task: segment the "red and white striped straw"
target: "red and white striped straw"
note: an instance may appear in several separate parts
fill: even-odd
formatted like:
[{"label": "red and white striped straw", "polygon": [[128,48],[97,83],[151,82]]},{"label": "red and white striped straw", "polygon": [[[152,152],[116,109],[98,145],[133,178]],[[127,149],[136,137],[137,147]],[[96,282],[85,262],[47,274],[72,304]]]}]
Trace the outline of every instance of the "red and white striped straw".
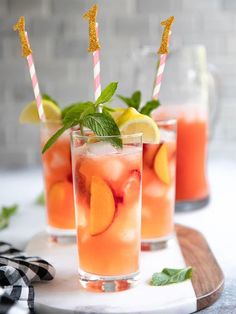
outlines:
[{"label": "red and white striped straw", "polygon": [[160,61],[158,66],[158,70],[157,70],[155,82],[153,92],[152,99],[157,100],[159,96],[161,84],[163,74],[165,66],[165,65],[167,54],[161,54],[160,57]]},{"label": "red and white striped straw", "polygon": [[[93,63],[94,81],[94,89],[95,101],[97,100],[101,93],[101,84],[100,67],[100,56],[99,49],[97,49],[97,50],[93,52]],[[99,38],[98,35],[98,23],[96,23],[96,26],[97,38]]]},{"label": "red and white striped straw", "polygon": [[[161,84],[166,62],[167,54],[161,54],[160,56],[160,60],[158,66],[156,75],[154,85],[152,98],[153,100],[157,100],[159,96]],[[169,38],[170,38],[171,32],[170,30],[169,34]]]},{"label": "red and white striped straw", "polygon": [[[46,119],[43,107],[41,95],[40,91],[37,77],[35,67],[33,58],[32,54],[31,54],[27,56],[27,58],[28,66],[32,83],[33,90],[37,106],[39,117],[42,122],[45,122],[46,120]],[[29,43],[27,32],[25,32],[26,37]]]}]

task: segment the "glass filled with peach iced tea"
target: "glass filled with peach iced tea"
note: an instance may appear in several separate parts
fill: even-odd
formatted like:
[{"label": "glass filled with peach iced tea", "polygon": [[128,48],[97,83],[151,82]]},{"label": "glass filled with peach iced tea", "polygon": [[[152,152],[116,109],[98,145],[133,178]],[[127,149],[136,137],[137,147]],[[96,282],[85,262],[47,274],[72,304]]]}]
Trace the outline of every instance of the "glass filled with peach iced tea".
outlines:
[{"label": "glass filled with peach iced tea", "polygon": [[[142,134],[102,137],[89,134],[83,136],[77,131],[73,131],[71,135],[72,143],[72,164],[75,202],[76,222],[79,267],[78,267],[80,283],[86,288],[97,291],[116,291],[128,289],[137,281],[139,272],[139,265],[141,238],[141,183],[142,161]],[[122,148],[117,148],[109,143],[110,138],[122,140]]]},{"label": "glass filled with peach iced tea", "polygon": [[160,131],[160,144],[144,144],[143,151],[143,179],[142,202],[142,250],[154,250],[165,246],[167,242],[174,234],[174,216],[175,194],[175,180],[176,158],[176,119],[168,120],[156,121]]},{"label": "glass filled with peach iced tea", "polygon": [[[70,135],[68,130],[42,155],[42,159],[45,191],[45,196],[47,215],[47,231],[53,236],[75,236],[75,221],[73,192],[72,173],[70,143]],[[61,122],[46,122],[41,124],[41,146],[43,147],[47,141],[61,126]]]}]

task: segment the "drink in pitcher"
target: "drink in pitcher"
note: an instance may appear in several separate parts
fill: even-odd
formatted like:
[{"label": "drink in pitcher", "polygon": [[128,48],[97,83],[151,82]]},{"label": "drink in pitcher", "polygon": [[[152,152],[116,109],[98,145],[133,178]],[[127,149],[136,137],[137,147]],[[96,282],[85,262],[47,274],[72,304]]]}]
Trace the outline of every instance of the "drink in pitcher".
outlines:
[{"label": "drink in pitcher", "polygon": [[139,271],[141,209],[141,181],[142,159],[142,135],[132,135],[122,136],[123,147],[119,149],[104,141],[110,138],[95,136],[83,136],[75,130],[72,134],[72,156],[74,189],[75,197],[76,225],[79,261],[79,276],[81,284],[85,287],[99,291],[117,291],[129,288],[137,279]]},{"label": "drink in pitcher", "polygon": [[[48,232],[55,236],[75,235],[74,201],[73,196],[72,169],[71,163],[70,142],[70,136],[68,131],[60,137],[52,147],[45,152],[42,156],[45,190],[46,208],[47,212]],[[41,125],[41,143],[43,147],[47,141],[61,126],[60,122],[56,122],[52,123],[48,122]]]},{"label": "drink in pitcher", "polygon": [[143,180],[142,203],[142,250],[150,250],[158,248],[169,239],[170,239],[174,232],[174,214],[175,192],[175,177],[176,155],[176,120],[165,120],[157,122],[160,132],[161,140],[159,144],[144,144],[143,153]]},{"label": "drink in pitcher", "polygon": [[193,105],[189,106],[173,105],[171,106],[163,106],[159,108],[155,114],[155,117],[162,119],[171,115],[176,117],[177,121],[177,129],[178,133],[177,140],[177,157],[176,180],[176,208],[179,208],[183,210],[193,208],[198,208],[203,206],[209,202],[209,189],[206,169],[208,137],[208,119],[207,108],[202,106]]}]

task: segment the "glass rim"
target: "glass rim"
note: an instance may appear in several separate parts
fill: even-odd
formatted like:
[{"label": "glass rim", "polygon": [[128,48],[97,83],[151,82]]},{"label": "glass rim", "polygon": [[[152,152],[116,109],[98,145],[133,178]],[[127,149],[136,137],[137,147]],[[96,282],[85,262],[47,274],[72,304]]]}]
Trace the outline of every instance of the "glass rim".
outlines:
[{"label": "glass rim", "polygon": [[[138,132],[140,133],[128,134],[110,135],[98,135],[94,134],[93,137],[94,138],[100,139],[107,138],[117,138],[126,139],[141,138],[142,140],[143,134],[144,133]],[[82,139],[86,139],[91,138],[91,135],[86,135],[85,133],[83,136],[79,130],[72,130],[71,132],[71,136],[72,138],[76,136],[78,138]],[[92,132],[91,130],[90,132]]]}]

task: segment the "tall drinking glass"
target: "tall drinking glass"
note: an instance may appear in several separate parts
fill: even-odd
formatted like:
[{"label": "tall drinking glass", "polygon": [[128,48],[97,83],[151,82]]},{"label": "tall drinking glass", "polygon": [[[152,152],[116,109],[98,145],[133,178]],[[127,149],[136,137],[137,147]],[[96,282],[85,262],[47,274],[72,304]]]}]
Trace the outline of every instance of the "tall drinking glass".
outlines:
[{"label": "tall drinking glass", "polygon": [[[72,169],[71,163],[70,140],[69,130],[63,134],[42,156],[42,160],[44,177],[45,192],[47,216],[48,225],[47,229],[50,234],[54,236],[70,236],[75,235],[74,201],[73,196]],[[43,147],[47,141],[61,126],[61,124],[56,122],[48,122],[46,123],[42,123],[41,128],[41,146]]]},{"label": "tall drinking glass", "polygon": [[119,137],[103,137],[87,135],[83,136],[77,131],[72,131],[72,162],[75,204],[79,270],[79,278],[83,287],[99,291],[117,291],[127,289],[137,281],[139,270],[139,261],[141,238],[141,183],[142,161],[142,134],[122,136],[123,148],[118,150],[108,142]]},{"label": "tall drinking glass", "polygon": [[161,134],[161,140],[159,144],[144,144],[143,153],[143,180],[142,203],[142,250],[154,250],[166,245],[167,241],[174,235],[174,217],[175,195],[175,180],[176,158],[176,120],[172,119],[170,120],[156,121]]}]

